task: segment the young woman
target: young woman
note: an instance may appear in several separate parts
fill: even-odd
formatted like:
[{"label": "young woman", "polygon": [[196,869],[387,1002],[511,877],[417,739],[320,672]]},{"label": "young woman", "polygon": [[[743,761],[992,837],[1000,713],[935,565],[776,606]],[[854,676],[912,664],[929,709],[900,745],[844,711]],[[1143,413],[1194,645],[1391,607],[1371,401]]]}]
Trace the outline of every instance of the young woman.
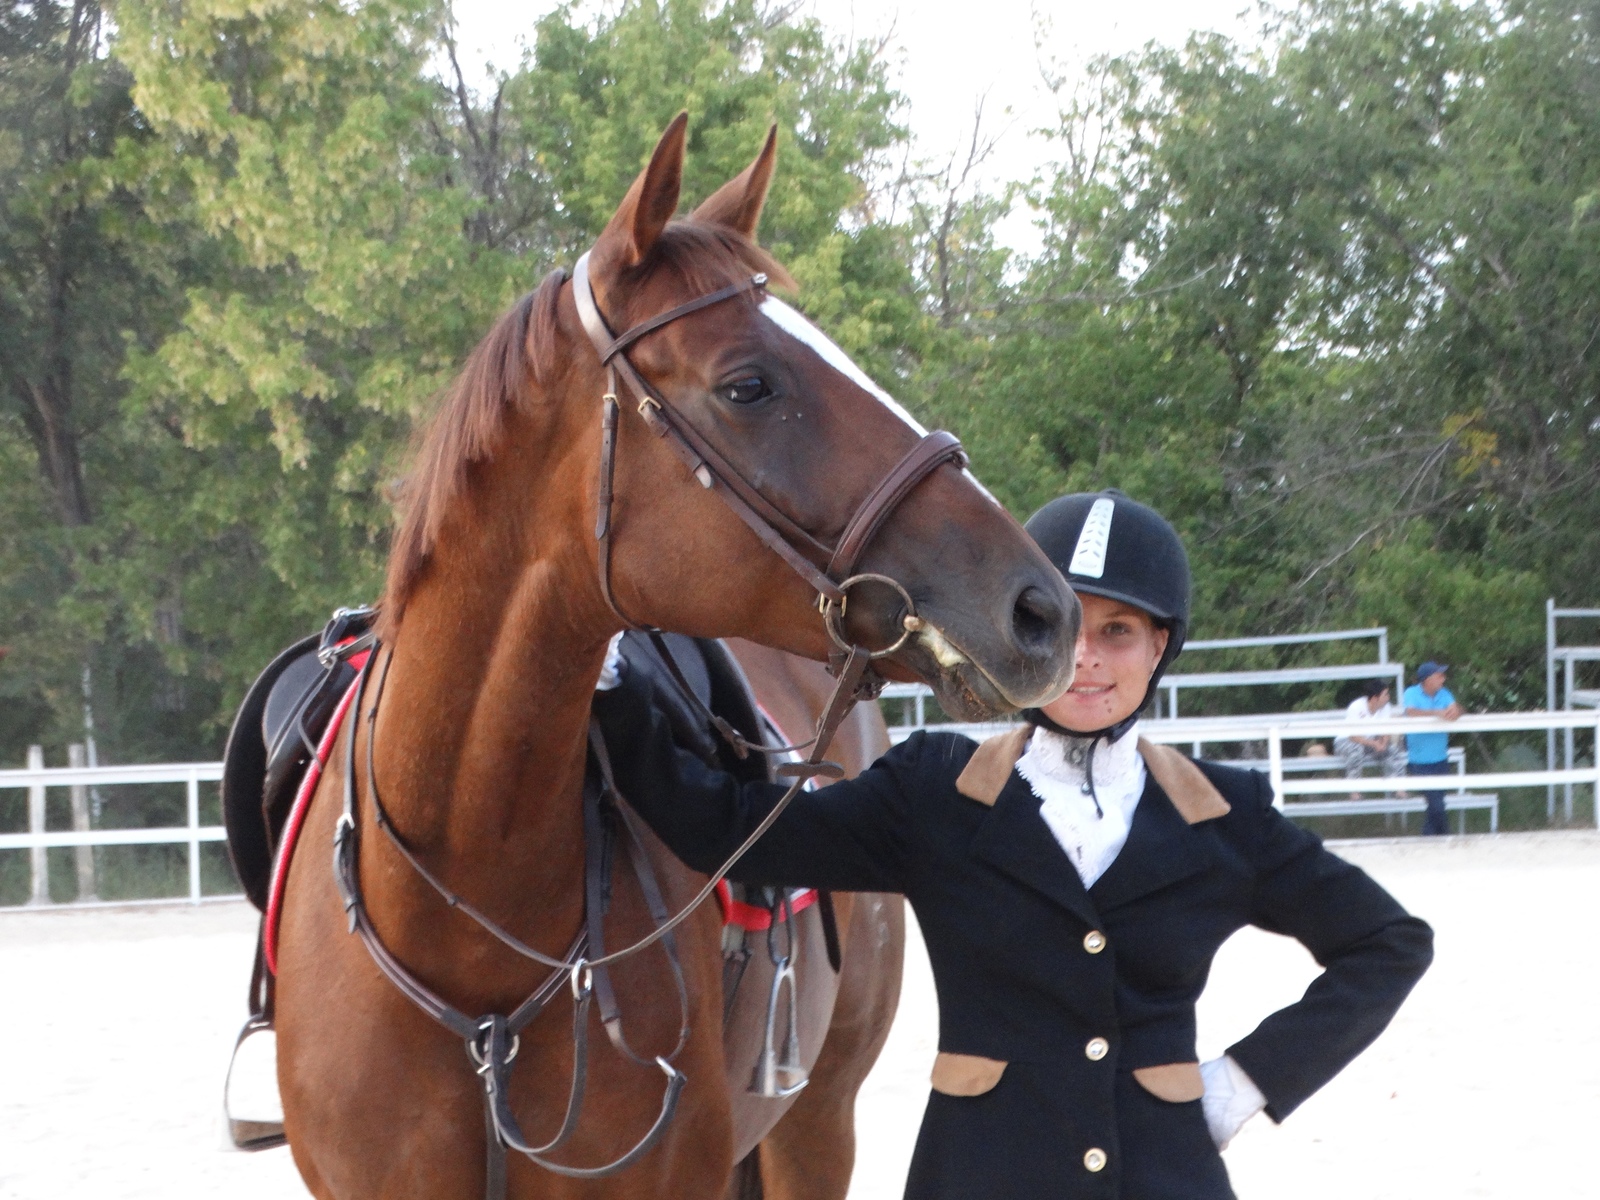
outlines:
[{"label": "young woman", "polygon": [[[1256,1111],[1281,1121],[1379,1035],[1431,960],[1431,931],[1361,871],[1336,857],[1275,810],[1265,775],[1193,760],[1137,737],[1137,718],[1184,642],[1189,610],[1189,567],[1178,536],[1160,515],[1116,492],[1058,498],[1026,525],[1080,596],[1084,617],[1072,686],[1015,731],[978,744],[957,735],[918,732],[855,779],[799,795],[733,874],[748,882],[904,893],[916,913],[931,960],[940,1006],[940,1051],[905,1193],[910,1200],[1033,1200],[1043,1196],[1144,1200],[1218,1200],[1233,1196],[1219,1150]],[[614,756],[620,790],[674,851],[696,869],[713,870],[785,790],[781,786],[740,783],[676,749],[642,679],[622,679],[595,701],[606,740],[631,752]],[[1196,1062],[1194,1006],[1218,946],[1246,923],[1298,938],[1325,968],[1300,1001],[1272,1015],[1218,1060]]]}]

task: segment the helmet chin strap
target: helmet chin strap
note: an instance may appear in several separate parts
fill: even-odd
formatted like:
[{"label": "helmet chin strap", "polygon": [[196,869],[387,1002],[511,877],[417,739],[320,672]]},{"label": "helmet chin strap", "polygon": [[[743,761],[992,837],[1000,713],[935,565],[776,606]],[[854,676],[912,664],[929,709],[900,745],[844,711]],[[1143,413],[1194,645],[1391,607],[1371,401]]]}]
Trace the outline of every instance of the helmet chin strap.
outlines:
[{"label": "helmet chin strap", "polygon": [[1084,789],[1094,804],[1097,819],[1103,818],[1104,813],[1095,788],[1093,769],[1094,750],[1100,740],[1115,741],[1125,733],[1139,717],[1137,712],[1115,725],[1087,733],[1067,729],[1056,722],[1039,708],[1024,710],[1022,714],[1027,722],[1037,727],[1041,727],[1062,737],[1074,741],[1086,741],[1084,761],[1085,780]]},{"label": "helmet chin strap", "polygon": [[[1061,725],[1046,714],[1041,707],[1022,710],[1022,718],[1031,725],[1045,729],[1067,739],[1087,742],[1084,761],[1085,777],[1085,792],[1093,801],[1097,818],[1103,818],[1104,814],[1095,789],[1093,770],[1094,750],[1099,741],[1105,740],[1108,744],[1120,740],[1135,724],[1155,693],[1159,681],[1176,652],[1175,648],[1170,654],[1165,651],[1151,675],[1146,692],[1138,708],[1122,719],[1110,725],[1091,731],[1072,730]],[[1169,647],[1172,640],[1169,632]]]}]

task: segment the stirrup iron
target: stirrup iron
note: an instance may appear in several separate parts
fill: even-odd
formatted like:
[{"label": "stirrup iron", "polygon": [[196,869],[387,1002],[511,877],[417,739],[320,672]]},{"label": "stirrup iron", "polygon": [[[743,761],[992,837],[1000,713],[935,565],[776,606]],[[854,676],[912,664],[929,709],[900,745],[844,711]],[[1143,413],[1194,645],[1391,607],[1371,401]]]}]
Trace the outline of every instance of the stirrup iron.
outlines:
[{"label": "stirrup iron", "polygon": [[271,1020],[256,1014],[246,1021],[235,1042],[223,1088],[223,1109],[229,1138],[236,1149],[242,1151],[261,1151],[287,1145],[282,1116],[273,1119],[253,1119],[236,1117],[233,1112],[231,1088],[240,1050],[252,1036],[273,1031]]},{"label": "stirrup iron", "polygon": [[[797,950],[794,917],[787,891],[780,902],[772,907],[772,922],[767,931],[769,955],[773,961],[774,973],[765,1014],[763,1047],[755,1068],[749,1093],[767,1098],[782,1099],[795,1095],[807,1085],[810,1077],[801,1060],[798,1030],[798,1005],[795,960]],[[779,1000],[787,990],[787,1026],[780,1060],[775,1043]],[[775,935],[781,911],[787,939],[786,953],[780,956],[776,953]]]}]

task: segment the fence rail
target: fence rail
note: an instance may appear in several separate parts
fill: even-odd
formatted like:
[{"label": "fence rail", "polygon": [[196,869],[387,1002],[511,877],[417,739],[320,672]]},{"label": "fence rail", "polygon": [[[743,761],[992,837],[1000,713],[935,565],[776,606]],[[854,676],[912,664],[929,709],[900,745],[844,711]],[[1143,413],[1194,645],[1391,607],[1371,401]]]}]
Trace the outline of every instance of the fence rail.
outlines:
[{"label": "fence rail", "polygon": [[[221,762],[88,767],[45,768],[36,747],[30,751],[30,768],[0,770],[0,790],[27,790],[29,794],[29,833],[0,834],[0,850],[31,850],[31,906],[49,904],[47,851],[53,848],[76,847],[188,844],[188,902],[201,902],[201,845],[226,840],[223,826],[200,825],[200,783],[220,781],[223,770]],[[160,828],[82,829],[51,831],[45,830],[45,794],[48,788],[74,788],[183,782],[186,786],[186,825]]]},{"label": "fence rail", "polygon": [[[200,824],[199,785],[221,779],[221,763],[183,763],[98,767],[0,769],[0,790],[26,789],[30,795],[30,832],[0,834],[0,850],[30,850],[33,854],[32,904],[49,904],[47,850],[57,848],[176,844],[188,847],[188,902],[201,902],[200,846],[225,840],[223,826]],[[1153,742],[1191,745],[1198,754],[1204,745],[1266,741],[1268,771],[1277,805],[1289,797],[1385,792],[1397,786],[1393,778],[1288,778],[1285,769],[1284,742],[1343,736],[1352,726],[1339,716],[1318,713],[1151,720],[1140,723],[1140,734]],[[187,824],[158,828],[45,830],[44,794],[48,788],[109,786],[179,782],[186,786]],[[1362,735],[1438,732],[1592,731],[1600,747],[1600,710],[1468,714],[1453,722],[1427,718],[1376,718],[1360,723]],[[1554,785],[1590,785],[1596,789],[1596,826],[1600,828],[1600,754],[1595,765],[1561,769],[1480,772],[1439,777],[1436,785],[1454,792]],[[923,703],[932,693],[921,685],[900,684],[885,689],[885,698],[914,700],[914,722],[890,726],[891,742],[902,741],[918,728],[949,730],[980,740],[1011,727],[1002,723],[921,725]],[[1408,777],[1408,786],[1421,791],[1425,777]],[[1337,759],[1328,759],[1329,769],[1336,769]]]},{"label": "fence rail", "polygon": [[1339,641],[1377,639],[1380,664],[1388,659],[1387,627],[1371,627],[1360,629],[1325,631],[1296,634],[1253,636],[1212,639],[1190,639],[1185,642],[1185,651],[1254,648],[1328,643]]},{"label": "fence rail", "polygon": [[[1267,742],[1267,767],[1276,803],[1281,807],[1286,797],[1394,791],[1397,781],[1380,777],[1344,778],[1287,778],[1283,743],[1337,737],[1349,734],[1353,725],[1340,713],[1281,714],[1144,720],[1139,726],[1140,735],[1155,743],[1189,745],[1198,757],[1205,745]],[[1412,717],[1371,718],[1358,725],[1362,736],[1442,732],[1456,735],[1482,732],[1591,731],[1600,747],[1600,710],[1469,713],[1454,721]],[[1593,765],[1558,769],[1453,773],[1442,777],[1407,776],[1405,785],[1414,791],[1445,790],[1456,793],[1498,788],[1591,785],[1596,791],[1595,824],[1600,829],[1600,756],[1597,752]],[[891,743],[903,741],[919,728],[955,732],[980,740],[1015,726],[1003,723],[975,724],[963,723],[923,726],[904,723],[889,727]],[[921,685],[897,685],[891,698],[910,699],[933,694]],[[1324,760],[1330,770],[1340,769],[1338,758]],[[1305,759],[1289,759],[1302,771]]]}]

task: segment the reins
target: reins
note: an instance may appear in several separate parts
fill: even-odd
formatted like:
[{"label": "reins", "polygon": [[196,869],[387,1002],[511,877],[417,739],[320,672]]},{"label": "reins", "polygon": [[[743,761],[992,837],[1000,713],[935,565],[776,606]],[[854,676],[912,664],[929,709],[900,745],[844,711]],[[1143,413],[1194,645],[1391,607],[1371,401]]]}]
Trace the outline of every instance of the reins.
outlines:
[{"label": "reins", "polygon": [[[756,274],[656,315],[614,337],[594,301],[585,253],[570,279],[579,316],[608,376],[602,407],[596,530],[600,592],[620,623],[652,634],[675,681],[740,755],[811,749],[805,760],[775,765],[772,774],[791,783],[781,798],[687,904],[670,917],[633,818],[618,799],[604,742],[592,718],[584,786],[585,920],[565,956],[558,959],[529,946],[447,887],[406,844],[382,802],[374,768],[376,720],[394,653],[390,647],[366,721],[366,769],[375,822],[418,876],[446,902],[515,953],[551,969],[550,975],[511,1013],[470,1017],[429,988],[383,944],[365,908],[359,877],[359,793],[355,746],[361,721],[352,721],[346,736],[342,810],[334,832],[334,873],[349,923],[386,979],[422,1011],[461,1038],[485,1090],[487,1199],[500,1200],[506,1192],[505,1155],[509,1147],[556,1174],[581,1179],[600,1179],[628,1167],[655,1146],[671,1122],[687,1078],[673,1063],[690,1038],[688,990],[673,935],[780,816],[810,777],[841,777],[843,768],[822,758],[838,728],[858,700],[876,695],[882,684],[870,664],[902,647],[923,625],[904,586],[884,575],[852,572],[880,526],[928,475],[945,463],[965,464],[960,442],[943,430],[925,435],[857,506],[834,547],[821,543],[760,494],[632,365],[626,351],[644,337],[691,313],[765,288],[765,276]],[[837,682],[809,742],[771,748],[750,743],[699,701],[655,629],[629,620],[615,601],[611,581],[619,378],[638,396],[637,411],[653,434],[665,439],[700,484],[718,496],[762,541],[816,590],[818,610],[837,651],[829,661]],[[667,1078],[661,1107],[649,1130],[621,1157],[597,1167],[573,1167],[544,1157],[568,1140],[577,1127],[586,1087],[589,1010],[597,998],[610,1042],[632,1062],[659,1067]],[[565,984],[574,996],[574,1062],[565,1115],[555,1135],[541,1146],[528,1143],[510,1109],[508,1085],[521,1034]],[[681,1018],[676,1046],[667,1054],[647,1059],[628,1044],[607,969],[660,943],[666,954],[679,998]],[[652,932],[617,950],[605,951],[602,916],[607,892],[608,811],[627,839],[628,855],[651,918]],[[869,581],[897,591],[904,608],[901,633],[891,645],[875,651],[848,641],[842,629],[849,591]],[[362,712],[372,667],[380,648],[375,641],[355,685],[354,712]]]}]

